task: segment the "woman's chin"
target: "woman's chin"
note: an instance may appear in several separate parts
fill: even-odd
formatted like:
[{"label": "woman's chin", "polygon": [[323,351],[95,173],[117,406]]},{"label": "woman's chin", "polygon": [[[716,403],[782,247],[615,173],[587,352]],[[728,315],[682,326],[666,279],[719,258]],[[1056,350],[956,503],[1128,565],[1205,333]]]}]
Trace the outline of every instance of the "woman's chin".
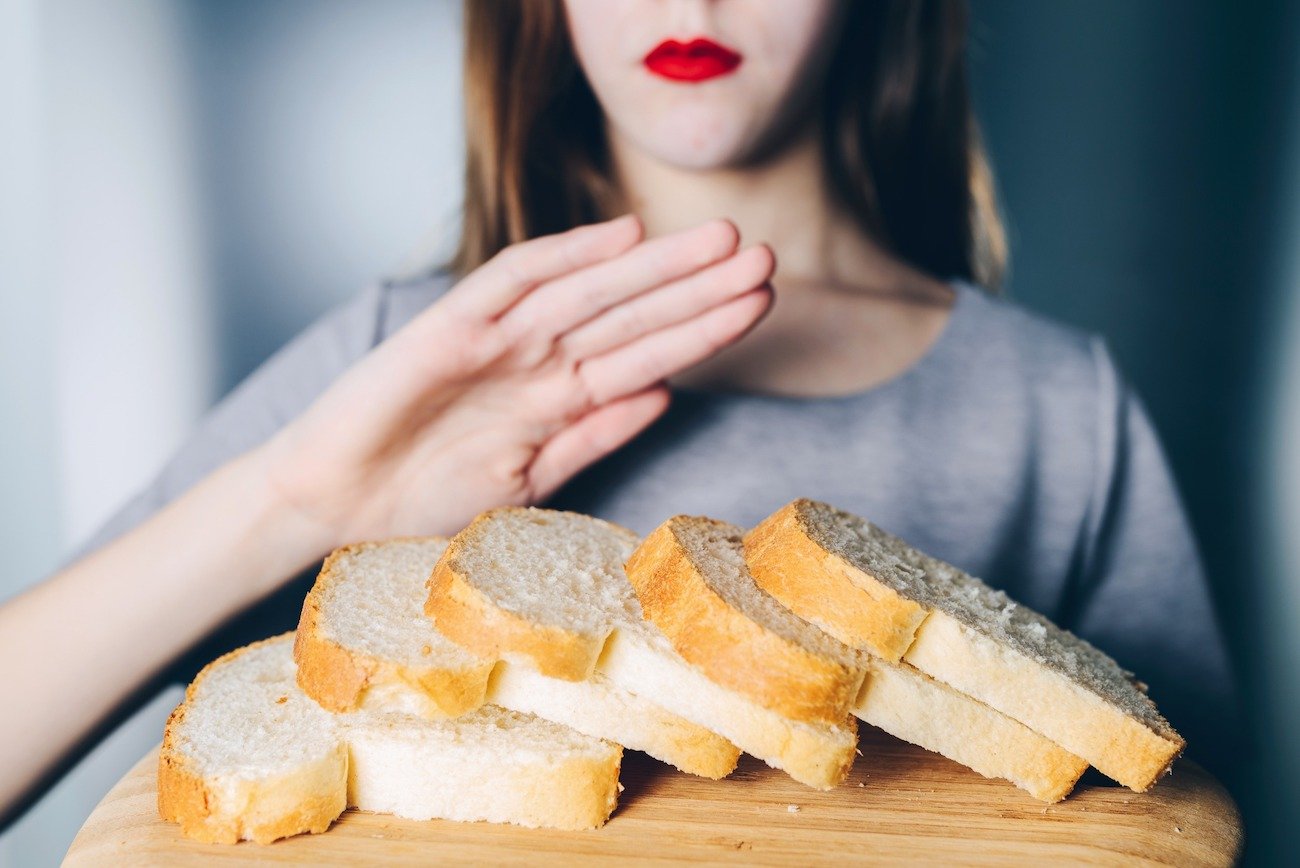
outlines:
[{"label": "woman's chin", "polygon": [[748,150],[748,142],[737,136],[725,134],[713,129],[684,126],[674,126],[643,137],[631,139],[635,146],[656,161],[679,169],[700,171],[724,168],[737,164]]}]

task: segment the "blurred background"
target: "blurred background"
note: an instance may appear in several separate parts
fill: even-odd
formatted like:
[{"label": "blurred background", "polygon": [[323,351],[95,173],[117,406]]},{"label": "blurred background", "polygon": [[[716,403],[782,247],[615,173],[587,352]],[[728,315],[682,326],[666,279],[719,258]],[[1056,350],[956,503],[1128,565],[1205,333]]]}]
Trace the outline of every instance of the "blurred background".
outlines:
[{"label": "blurred background", "polygon": [[[0,407],[0,543],[9,558],[0,579],[0,600],[44,576],[158,468],[204,410],[310,320],[378,278],[418,269],[446,252],[456,230],[461,153],[459,8],[450,0],[0,0]],[[1033,309],[1105,335],[1152,412],[1193,519],[1245,689],[1259,760],[1229,780],[1247,817],[1247,859],[1264,864],[1300,821],[1300,630],[1300,374],[1300,17],[1294,3],[1136,0],[974,0],[971,57],[976,97],[1012,233],[1011,297]],[[0,839],[0,865],[56,865],[85,817],[110,786],[159,739],[180,687],[167,690],[112,735]]]}]

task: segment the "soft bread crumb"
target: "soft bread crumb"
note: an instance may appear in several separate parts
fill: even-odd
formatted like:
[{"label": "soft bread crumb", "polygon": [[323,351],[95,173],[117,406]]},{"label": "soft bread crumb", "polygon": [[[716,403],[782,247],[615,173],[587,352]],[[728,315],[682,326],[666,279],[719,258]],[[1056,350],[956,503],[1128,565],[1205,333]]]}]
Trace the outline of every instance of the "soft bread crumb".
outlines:
[{"label": "soft bread crumb", "polygon": [[497,508],[481,516],[459,536],[453,567],[458,574],[472,578],[473,586],[499,607],[518,615],[586,635],[605,636],[614,624],[639,622],[641,610],[621,568],[640,538],[630,530],[585,514],[529,507]]},{"label": "soft bread crumb", "polygon": [[424,668],[432,665],[445,670],[472,670],[482,666],[484,661],[432,630],[423,612],[426,579],[449,542],[445,537],[395,539],[379,543],[362,543],[347,547],[332,558],[333,580],[318,584],[320,603],[319,630],[324,637],[342,646],[401,665]]},{"label": "soft bread crumb", "polygon": [[[452,542],[441,537],[411,537],[348,545],[331,555],[313,590],[320,612],[307,629],[328,636],[367,677],[358,703],[340,708],[324,703],[332,711],[362,709],[381,712],[404,712],[440,718],[463,714],[485,701],[573,727],[581,732],[640,750],[689,772],[719,779],[733,770],[740,751],[727,740],[613,684],[598,674],[578,682],[561,681],[490,656],[446,652],[450,641],[423,610],[428,579]],[[316,665],[316,677],[303,684],[308,691],[355,676],[340,659],[318,654],[302,666]],[[357,605],[369,605],[381,599],[390,609],[370,613],[363,621],[355,613]],[[484,539],[478,536],[476,544],[461,547],[473,556]],[[527,527],[534,535],[547,526],[528,521]],[[610,533],[602,523],[588,529],[593,533]],[[515,582],[528,585],[531,576],[516,574]],[[476,523],[473,527],[490,530],[491,521]],[[622,570],[617,560],[609,568]]]},{"label": "soft bread crumb", "polygon": [[[621,747],[529,715],[489,705],[452,720],[432,721],[404,714],[364,711],[345,714],[327,713],[297,687],[290,633],[228,654],[201,671],[166,728],[160,770],[160,813],[181,823],[184,833],[204,840],[233,842],[243,837],[266,841],[310,830],[322,832],[346,805],[418,819],[480,820],[585,829],[602,824],[616,804]],[[165,803],[164,795],[178,792],[176,780],[164,777],[167,769],[181,769],[203,788],[203,799]],[[328,817],[307,809],[320,805],[334,806]]]}]

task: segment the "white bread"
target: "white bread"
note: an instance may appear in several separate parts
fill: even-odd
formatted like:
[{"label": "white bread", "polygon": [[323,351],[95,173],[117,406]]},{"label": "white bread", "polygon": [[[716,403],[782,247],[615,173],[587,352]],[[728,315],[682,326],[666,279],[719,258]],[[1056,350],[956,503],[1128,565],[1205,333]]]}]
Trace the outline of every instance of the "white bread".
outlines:
[{"label": "white bread", "polygon": [[329,556],[305,601],[295,647],[299,685],[332,712],[364,708],[405,711],[429,717],[446,717],[476,708],[485,701],[559,722],[586,734],[644,751],[687,772],[714,778],[724,777],[734,769],[740,751],[723,737],[616,686],[600,673],[578,683],[547,677],[530,668],[478,656],[445,638],[423,612],[426,580],[449,542],[443,537],[397,539],[347,546]]},{"label": "white bread", "polygon": [[231,843],[245,838],[262,843],[303,832],[323,832],[346,807],[348,760],[346,744],[338,739],[332,717],[296,688],[288,637],[282,636],[240,648],[209,663],[187,688],[185,699],[168,718],[159,755],[158,808],[163,819],[180,823],[185,836],[208,842]]},{"label": "white bread", "polygon": [[894,664],[874,659],[854,714],[865,722],[907,741],[952,759],[988,778],[1005,778],[1037,799],[1051,803],[1062,800],[1072,789],[1089,764],[1028,727],[904,663]]},{"label": "white bread", "polygon": [[523,662],[552,677],[581,681],[592,675],[605,642],[617,624],[641,620],[623,572],[622,563],[639,539],[632,531],[590,516],[535,508],[502,507],[482,513],[452,539],[429,580],[425,611],[447,637],[480,655]]},{"label": "white bread", "polygon": [[325,559],[316,581],[304,601],[294,647],[298,685],[328,711],[343,712],[367,708],[380,711],[406,710],[433,718],[459,715],[483,705],[494,661],[471,654],[433,630],[422,612],[425,579],[446,546],[445,538],[410,538],[348,545],[334,551]]},{"label": "white bread", "polygon": [[411,715],[374,713],[330,714],[298,689],[289,633],[238,649],[212,662],[199,673],[168,721],[159,757],[158,808],[163,819],[180,823],[185,836],[208,842],[269,841],[304,832],[323,832],[347,806],[417,819],[483,820],[569,829],[591,828],[603,824],[616,805],[621,747],[537,718],[488,705],[456,720],[432,721]]},{"label": "white bread", "polygon": [[856,721],[852,716],[834,725],[797,721],[762,706],[739,693],[721,687],[675,653],[664,637],[644,631],[619,629],[612,634],[599,662],[599,670],[629,690],[652,697],[677,713],[723,735],[746,752],[783,771],[802,784],[819,789],[830,789],[844,781],[855,759],[858,740]]},{"label": "white bread", "polygon": [[622,566],[639,541],[633,532],[587,515],[542,509],[504,507],[482,513],[452,541],[431,575],[425,609],[445,635],[476,653],[503,658],[519,668],[531,667],[577,684],[594,674],[727,738],[730,742],[808,785],[826,789],[842,781],[853,761],[857,730],[851,718],[831,724],[796,721],[761,706],[738,693],[716,685],[678,655],[660,632],[646,621]]},{"label": "white bread", "polygon": [[858,516],[817,501],[797,499],[771,515],[746,535],[746,556],[756,580],[796,612],[853,647],[864,648],[889,661],[902,661],[1025,724],[1134,790],[1144,791],[1167,770],[1186,744],[1160,714],[1140,683],[1103,652],[955,567],[930,556]]},{"label": "white bread", "polygon": [[800,618],[760,588],[750,574],[743,557],[743,528],[707,517],[678,515],[667,520],[650,534],[627,560],[625,570],[648,619],[660,628],[683,658],[700,668],[710,679],[792,719],[836,724],[847,716],[863,683],[866,665],[859,654]]},{"label": "white bread", "polygon": [[[676,516],[651,534],[628,562],[628,571],[649,616],[680,638],[679,651],[691,647],[716,668],[716,679],[756,682],[774,678],[768,668],[771,658],[797,642],[796,648],[821,650],[851,668],[870,669],[851,708],[857,717],[901,738],[954,759],[987,776],[1007,778],[1042,800],[1057,801],[1069,792],[1088,764],[1006,716],[927,677],[907,665],[874,661],[864,652],[848,648],[797,615],[754,583],[743,559],[742,529],[707,518]],[[786,675],[791,667],[777,667],[777,678]]]}]

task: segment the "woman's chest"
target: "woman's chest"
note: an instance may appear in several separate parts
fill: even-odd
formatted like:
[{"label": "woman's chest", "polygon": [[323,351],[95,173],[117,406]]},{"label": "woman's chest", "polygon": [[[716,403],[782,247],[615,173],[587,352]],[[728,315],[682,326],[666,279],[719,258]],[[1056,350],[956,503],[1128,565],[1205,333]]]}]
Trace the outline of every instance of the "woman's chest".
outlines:
[{"label": "woman's chest", "polygon": [[668,412],[627,446],[577,476],[546,505],[597,515],[645,534],[674,514],[710,515],[748,528],[795,497],[812,497],[855,512],[938,557],[951,561],[1020,596],[1026,603],[1050,606],[1063,583],[1087,507],[1088,484],[1078,476],[1078,462],[1040,463],[1045,452],[1034,443],[1034,425],[1001,416],[1001,421],[968,417],[957,405],[927,407],[923,396],[882,394],[832,401],[791,401],[678,392]]}]

